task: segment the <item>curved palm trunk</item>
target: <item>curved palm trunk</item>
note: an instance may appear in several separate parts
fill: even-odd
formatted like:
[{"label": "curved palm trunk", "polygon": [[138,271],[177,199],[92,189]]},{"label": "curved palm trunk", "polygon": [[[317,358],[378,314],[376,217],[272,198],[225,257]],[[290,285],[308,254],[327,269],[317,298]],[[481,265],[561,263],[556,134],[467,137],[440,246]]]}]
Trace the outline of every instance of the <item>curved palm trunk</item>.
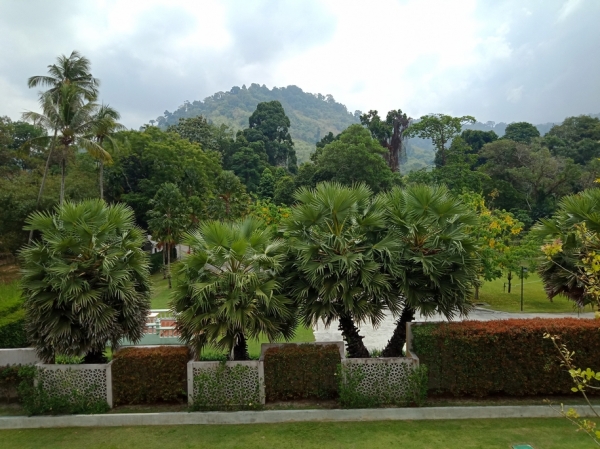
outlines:
[{"label": "curved palm trunk", "polygon": [[359,334],[359,331],[350,315],[343,314],[339,318],[339,328],[346,343],[346,347],[349,358],[370,358],[369,352],[362,341],[364,337]]},{"label": "curved palm trunk", "polygon": [[171,289],[172,287],[171,279],[170,260],[171,246],[170,244],[166,244],[167,248],[167,270],[168,288]]},{"label": "curved palm trunk", "polygon": [[248,351],[247,342],[245,337],[243,334],[239,334],[238,336],[232,352],[233,357],[232,360],[248,360],[250,359]]},{"label": "curved palm trunk", "polygon": [[59,204],[62,208],[63,202],[64,204],[65,188],[65,184],[66,162],[66,155],[63,155],[62,159],[61,160],[61,177],[60,196],[60,200]]},{"label": "curved palm trunk", "polygon": [[[39,191],[36,203],[36,211],[39,210],[39,207],[49,169],[50,162],[51,158],[55,145],[57,134],[57,127],[54,131],[54,136],[48,154]],[[29,232],[28,244],[30,244],[33,238],[33,230]]]},{"label": "curved palm trunk", "polygon": [[100,160],[99,169],[99,183],[100,199],[103,200],[103,161]]},{"label": "curved palm trunk", "polygon": [[409,306],[405,306],[400,318],[396,323],[396,327],[392,336],[388,342],[385,349],[382,352],[382,357],[402,357],[402,350],[406,341],[406,323],[413,321],[415,316],[415,310]]}]

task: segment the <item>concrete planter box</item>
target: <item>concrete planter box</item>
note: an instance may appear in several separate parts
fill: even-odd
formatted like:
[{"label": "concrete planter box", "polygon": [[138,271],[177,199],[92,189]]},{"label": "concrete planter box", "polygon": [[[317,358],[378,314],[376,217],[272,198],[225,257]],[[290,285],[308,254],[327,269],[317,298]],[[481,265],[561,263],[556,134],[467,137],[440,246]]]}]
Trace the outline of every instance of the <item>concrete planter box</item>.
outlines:
[{"label": "concrete planter box", "polygon": [[[193,404],[198,395],[202,396],[205,403],[217,406],[230,405],[244,405],[252,403],[265,404],[264,370],[263,361],[251,361],[205,362],[190,361],[187,366],[188,372],[188,403]],[[204,378],[205,384],[201,385],[198,381],[199,376]],[[237,367],[246,367],[241,369]]]},{"label": "concrete planter box", "polygon": [[107,364],[88,364],[66,365],[56,364],[37,364],[39,374],[36,384],[41,382],[44,390],[50,394],[63,395],[67,395],[76,390],[93,398],[99,400],[105,400],[111,408],[113,407],[112,378],[111,362]]},{"label": "concrete planter box", "polygon": [[0,367],[10,365],[31,365],[36,364],[41,362],[34,348],[15,348],[11,349],[0,349]]},{"label": "concrete planter box", "polygon": [[342,360],[343,373],[345,382],[355,381],[359,380],[355,387],[358,392],[364,395],[376,398],[383,402],[400,402],[409,395],[409,377],[412,372],[419,364],[418,358],[414,357],[394,357],[392,358],[362,358],[346,359]]}]

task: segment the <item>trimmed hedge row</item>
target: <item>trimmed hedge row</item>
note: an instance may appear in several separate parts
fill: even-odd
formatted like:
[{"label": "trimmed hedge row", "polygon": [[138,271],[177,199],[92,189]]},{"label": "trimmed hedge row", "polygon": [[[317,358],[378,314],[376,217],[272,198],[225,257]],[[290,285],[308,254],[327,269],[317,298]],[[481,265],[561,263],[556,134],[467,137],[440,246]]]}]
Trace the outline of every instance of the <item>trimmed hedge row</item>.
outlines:
[{"label": "trimmed hedge row", "polygon": [[287,344],[280,347],[269,348],[265,353],[264,361],[265,392],[267,401],[314,398],[323,399],[337,397],[338,393],[337,376],[337,367],[341,362],[341,356],[337,345],[317,345],[309,344],[291,345]]},{"label": "trimmed hedge row", "polygon": [[19,348],[28,346],[27,338],[24,326],[25,324],[25,312],[22,306],[23,301],[20,297],[0,300],[0,348]]},{"label": "trimmed hedge row", "polygon": [[543,338],[544,333],[561,336],[559,342],[566,344],[570,351],[575,351],[574,360],[577,366],[583,368],[600,369],[600,324],[597,320],[571,318],[557,319],[516,319],[492,321],[474,321],[412,325],[414,351],[429,370],[429,391],[435,394],[470,395],[480,397],[497,394],[516,396],[563,394],[570,394],[573,383],[569,374],[560,366],[559,355],[551,341]]},{"label": "trimmed hedge row", "polygon": [[132,347],[119,350],[113,357],[112,367],[113,401],[115,405],[181,401],[186,400],[187,394],[187,363],[190,359],[190,353],[188,347],[172,346],[160,346],[151,348],[140,348]]}]

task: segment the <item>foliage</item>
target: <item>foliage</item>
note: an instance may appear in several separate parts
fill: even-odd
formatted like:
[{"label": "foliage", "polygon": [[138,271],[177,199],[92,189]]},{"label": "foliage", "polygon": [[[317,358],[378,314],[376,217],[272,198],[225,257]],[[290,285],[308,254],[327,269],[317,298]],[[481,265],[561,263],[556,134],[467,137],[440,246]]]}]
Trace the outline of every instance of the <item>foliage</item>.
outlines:
[{"label": "foliage", "polygon": [[588,263],[586,269],[586,259],[594,258],[600,248],[600,244],[597,237],[600,232],[600,219],[598,215],[600,208],[600,189],[589,189],[578,194],[564,197],[560,202],[558,211],[550,218],[541,220],[534,230],[544,241],[543,251],[547,257],[540,263],[539,270],[547,295],[550,299],[560,294],[575,302],[579,307],[588,304],[597,304],[597,297],[586,287],[590,284],[586,280],[588,275],[585,271],[592,272],[597,265]]},{"label": "foliage", "polygon": [[7,365],[9,366],[0,367],[0,396],[8,403],[17,396],[17,388],[21,380],[18,375],[18,373],[21,367],[20,365]]},{"label": "foliage", "polygon": [[17,283],[13,284],[1,285],[3,287],[1,291],[2,295],[2,300],[0,303],[0,348],[19,348],[28,346],[27,337],[25,330],[25,312],[23,308],[23,301],[17,289]]},{"label": "foliage", "polygon": [[213,196],[209,202],[207,215],[211,218],[233,220],[243,217],[246,213],[250,203],[250,198],[246,193],[245,187],[234,173],[230,171],[224,170],[215,178],[215,186],[213,192]]},{"label": "foliage", "polygon": [[140,249],[145,240],[141,230],[134,225],[133,211],[123,204],[107,205],[101,200],[90,200],[75,204],[68,202],[56,209],[55,214],[40,212],[32,214],[28,220],[28,229],[40,232],[41,237],[21,251],[23,295],[25,299],[27,335],[43,360],[52,361],[55,355],[101,357],[107,342],[116,349],[122,337],[136,342],[141,339],[150,305],[150,286],[147,255]]},{"label": "foliage", "polygon": [[470,321],[421,325],[412,327],[414,351],[429,370],[429,392],[459,396],[487,396],[497,394],[516,396],[565,394],[571,391],[573,381],[556,360],[554,346],[540,337],[545,333],[558,336],[570,347],[577,348],[577,363],[584,366],[593,364],[600,349],[600,334],[597,329],[597,323],[593,320],[571,318],[555,319],[535,319],[524,320]]},{"label": "foliage", "polygon": [[182,341],[192,346],[196,355],[200,354],[203,348],[210,346],[230,352],[235,360],[248,359],[246,339],[257,339],[264,333],[272,342],[281,339],[288,340],[293,337],[296,325],[293,303],[282,291],[278,278],[284,258],[282,241],[272,238],[273,230],[254,218],[248,218],[243,221],[229,222],[206,221],[202,223],[198,231],[188,234],[186,242],[193,252],[178,265],[178,283],[170,306],[177,317],[177,325]]},{"label": "foliage", "polygon": [[373,408],[393,405],[400,406],[413,405],[420,406],[424,405],[427,397],[427,386],[428,382],[427,367],[423,365],[407,368],[411,371],[406,381],[406,385],[401,385],[395,380],[390,377],[391,371],[390,365],[384,364],[372,365],[370,369],[376,369],[375,381],[370,380],[368,388],[364,388],[363,384],[366,378],[363,365],[349,365],[338,365],[338,384],[340,403],[343,408]]},{"label": "foliage", "polygon": [[513,141],[527,144],[531,143],[532,139],[540,137],[540,133],[538,129],[533,125],[529,123],[525,122],[516,122],[510,124],[506,127],[505,132],[503,139],[508,139]]},{"label": "foliage", "polygon": [[297,204],[292,210],[292,215],[282,224],[282,230],[289,234],[288,244],[290,248],[289,264],[285,282],[291,295],[300,305],[300,316],[303,324],[308,327],[322,320],[327,327],[335,319],[340,320],[340,329],[346,342],[350,357],[369,357],[355,324],[369,322],[376,327],[382,320],[386,309],[395,313],[399,311],[398,291],[394,288],[395,262],[398,255],[398,244],[389,232],[385,216],[385,204],[382,197],[373,198],[371,190],[363,184],[347,187],[337,183],[321,183],[314,189],[300,188],[295,195]]},{"label": "foliage", "polygon": [[341,359],[338,346],[332,345],[299,344],[301,345],[284,345],[280,347],[269,348],[264,354],[264,365],[266,396],[268,401],[302,399],[329,399],[337,396],[337,386],[336,371]]},{"label": "foliage", "polygon": [[109,404],[105,401],[94,399],[94,393],[98,387],[94,385],[81,389],[72,384],[61,385],[62,392],[48,391],[43,387],[43,382],[40,381],[35,384],[35,379],[40,377],[39,369],[34,366],[23,366],[19,371],[18,376],[22,379],[18,387],[18,395],[24,409],[28,416],[49,414],[53,415],[62,414],[93,414],[104,413],[109,410]]},{"label": "foliage", "polygon": [[175,183],[185,198],[196,197],[201,198],[201,204],[196,207],[196,215],[205,216],[208,212],[209,204],[214,195],[217,181],[222,170],[218,153],[210,151],[203,151],[198,144],[192,143],[175,133],[166,133],[155,127],[148,127],[140,131],[128,131],[119,133],[115,140],[118,142],[118,151],[113,154],[114,165],[105,168],[106,186],[105,190],[106,198],[112,202],[125,202],[134,210],[137,224],[147,229],[147,213],[152,207],[150,203],[164,183]]},{"label": "foliage", "polygon": [[177,401],[185,400],[187,396],[186,386],[187,372],[187,364],[190,358],[189,349],[185,347],[169,346],[158,346],[160,347],[138,348],[134,347],[124,348],[114,354],[112,365],[112,377],[114,400],[115,405],[126,404],[138,404]]},{"label": "foliage", "polygon": [[413,321],[416,310],[425,317],[438,313],[450,320],[457,315],[466,315],[472,306],[470,300],[477,281],[480,262],[477,242],[469,231],[478,225],[478,218],[464,203],[455,197],[443,186],[412,185],[404,189],[396,188],[386,195],[386,212],[391,234],[399,249],[397,274],[394,278],[395,289],[402,294],[402,313],[392,336],[383,352],[384,357],[399,357],[405,342],[405,322]]},{"label": "foliage", "polygon": [[377,139],[382,146],[388,150],[384,157],[390,169],[395,172],[399,171],[401,162],[406,158],[406,153],[404,140],[404,133],[409,126],[412,119],[407,116],[401,109],[389,111],[385,121],[381,120],[376,110],[370,110],[368,114],[361,114],[360,119],[361,123],[368,128],[374,139]]},{"label": "foliage", "polygon": [[233,132],[229,127],[223,124],[219,126],[213,124],[200,114],[198,116],[186,118],[181,117],[177,124],[171,125],[167,128],[167,132],[175,132],[183,138],[187,139],[193,143],[198,143],[204,151],[212,150],[224,155],[227,151],[233,138]]},{"label": "foliage", "polygon": [[455,117],[443,114],[429,114],[431,115],[422,116],[419,121],[412,123],[405,133],[406,137],[418,137],[424,139],[431,139],[436,150],[435,163],[438,167],[446,164],[446,145],[461,132],[462,126],[469,123],[474,123],[475,119],[471,116]]},{"label": "foliage", "polygon": [[372,190],[376,192],[390,188],[393,182],[392,172],[382,157],[387,151],[373,138],[368,130],[359,125],[352,125],[347,129],[335,140],[325,146],[315,162],[316,172],[313,176],[313,183],[324,181],[336,182],[348,186],[361,182],[367,184]]},{"label": "foliage", "polygon": [[249,216],[254,217],[265,223],[265,225],[270,226],[277,230],[283,220],[289,217],[291,213],[291,208],[284,206],[279,206],[269,200],[256,200],[250,205],[248,213]]},{"label": "foliage", "polygon": [[203,369],[200,374],[194,377],[194,397],[192,407],[192,411],[221,410],[258,410],[262,408],[260,393],[260,383],[256,382],[250,389],[247,379],[255,377],[252,367],[238,364],[234,366],[228,366],[226,362],[220,362],[217,367],[209,369]]}]

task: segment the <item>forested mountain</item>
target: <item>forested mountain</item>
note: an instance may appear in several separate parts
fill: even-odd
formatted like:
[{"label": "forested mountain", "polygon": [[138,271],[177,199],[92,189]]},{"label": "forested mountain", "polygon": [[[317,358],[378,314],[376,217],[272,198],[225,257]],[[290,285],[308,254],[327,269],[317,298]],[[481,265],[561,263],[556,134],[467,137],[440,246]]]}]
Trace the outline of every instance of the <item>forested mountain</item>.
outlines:
[{"label": "forested mountain", "polygon": [[295,145],[296,152],[299,162],[306,161],[315,148],[315,143],[330,132],[336,135],[351,125],[359,122],[360,111],[352,113],[347,110],[346,106],[338,102],[330,95],[314,94],[306,92],[294,85],[286,87],[269,89],[265,86],[253,83],[248,89],[244,84],[241,88],[236,86],[227,92],[218,92],[202,101],[186,102],[173,112],[165,111],[163,116],[156,118],[157,125],[163,129],[168,126],[177,124],[180,118],[189,118],[201,115],[218,125],[226,124],[236,131],[247,127],[249,118],[259,103],[277,100],[281,103],[291,123],[290,133]]}]

